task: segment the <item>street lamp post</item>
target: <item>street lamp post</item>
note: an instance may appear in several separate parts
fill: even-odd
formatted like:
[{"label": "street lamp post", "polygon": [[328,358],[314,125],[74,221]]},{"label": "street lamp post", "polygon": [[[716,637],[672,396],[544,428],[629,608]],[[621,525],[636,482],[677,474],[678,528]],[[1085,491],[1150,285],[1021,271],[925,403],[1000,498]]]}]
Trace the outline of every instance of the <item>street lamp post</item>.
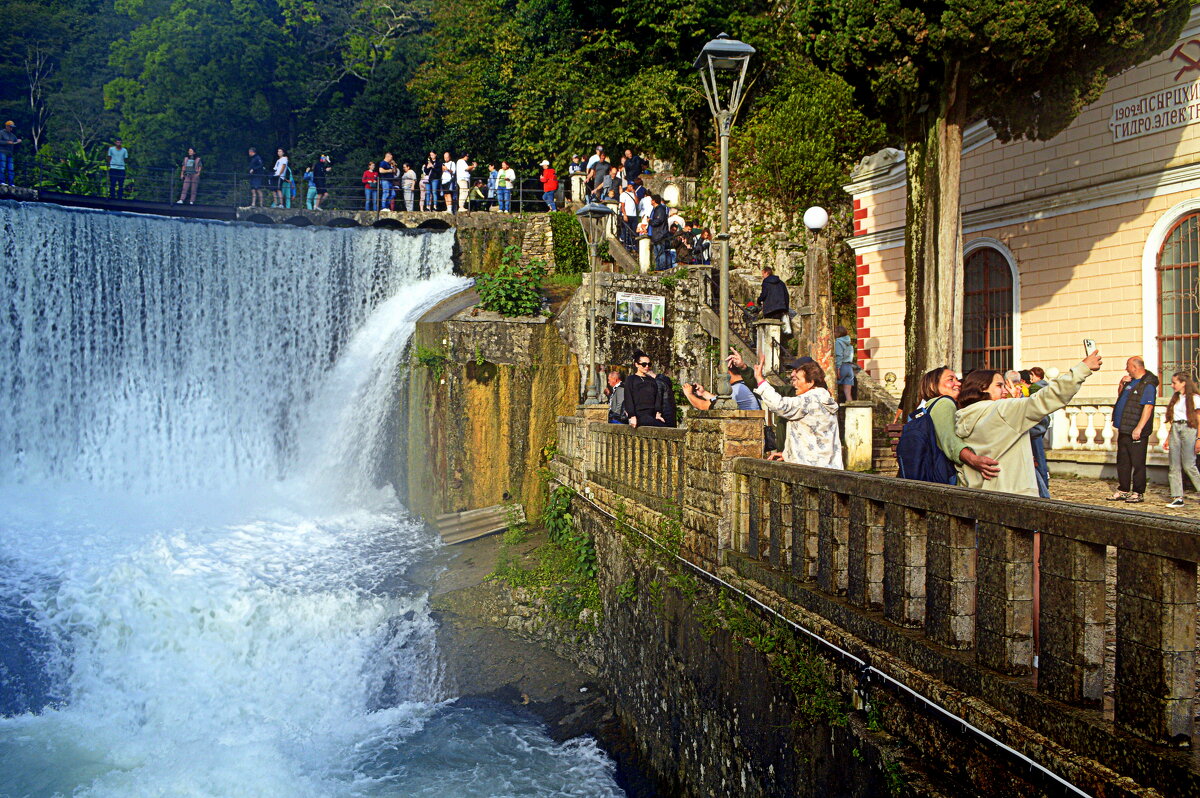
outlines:
[{"label": "street lamp post", "polygon": [[805,211],[803,221],[810,234],[807,241],[805,277],[808,303],[812,310],[812,329],[811,355],[825,373],[830,385],[836,384],[836,370],[834,364],[833,314],[831,291],[831,274],[828,253],[821,233],[829,220],[827,211],[819,206],[812,206]]},{"label": "street lamp post", "polygon": [[602,404],[598,370],[596,360],[596,343],[597,265],[599,243],[604,234],[603,224],[615,213],[612,209],[602,204],[590,202],[576,211],[589,252],[590,288],[589,319],[589,374],[585,404],[590,405]]},{"label": "street lamp post", "polygon": [[[720,138],[721,198],[720,230],[717,237],[720,247],[719,317],[720,321],[719,346],[722,358],[729,354],[729,243],[728,220],[729,192],[729,138],[733,123],[743,99],[747,71],[750,58],[756,51],[753,47],[723,33],[705,45],[693,65],[700,73],[704,91]],[[728,371],[720,367],[714,409],[734,409]]]}]

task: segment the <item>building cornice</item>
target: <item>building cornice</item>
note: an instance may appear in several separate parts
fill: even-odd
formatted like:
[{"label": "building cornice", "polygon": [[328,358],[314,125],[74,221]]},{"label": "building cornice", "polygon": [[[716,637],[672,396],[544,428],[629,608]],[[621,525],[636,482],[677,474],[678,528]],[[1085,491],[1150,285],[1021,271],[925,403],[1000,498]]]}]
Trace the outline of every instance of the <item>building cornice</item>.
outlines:
[{"label": "building cornice", "polygon": [[[1200,164],[1192,164],[1098,185],[970,211],[963,214],[963,233],[968,234],[1090,210],[1177,193],[1200,190]],[[904,246],[904,228],[898,227],[854,237],[848,242],[855,254],[859,254]]]},{"label": "building cornice", "polygon": [[843,189],[854,197],[863,197],[905,186],[907,178],[904,151],[893,148],[884,148],[862,159],[850,173],[851,183],[844,185]]}]

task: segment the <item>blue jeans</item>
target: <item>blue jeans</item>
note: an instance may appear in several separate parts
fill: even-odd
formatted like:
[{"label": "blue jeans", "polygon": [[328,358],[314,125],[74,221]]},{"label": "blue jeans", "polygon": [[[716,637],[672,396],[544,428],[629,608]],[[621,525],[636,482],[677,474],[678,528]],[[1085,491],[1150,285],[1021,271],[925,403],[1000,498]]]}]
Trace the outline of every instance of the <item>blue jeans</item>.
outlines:
[{"label": "blue jeans", "polygon": [[547,204],[550,211],[557,211],[555,200],[555,191],[548,191],[543,193],[543,201]]},{"label": "blue jeans", "polygon": [[14,169],[15,171],[14,156],[12,153],[0,152],[0,183],[4,183],[10,185],[15,185],[14,178]]},{"label": "blue jeans", "polygon": [[511,188],[505,187],[498,187],[497,191],[499,211],[504,212],[510,212],[511,192]]},{"label": "blue jeans", "polygon": [[393,181],[389,180],[381,180],[381,196],[379,208],[381,210],[389,207],[390,202],[394,196],[395,190],[393,187]]},{"label": "blue jeans", "polygon": [[655,263],[654,270],[665,270],[670,268],[671,264],[670,254],[673,254],[673,250],[668,249],[665,241],[657,243],[652,242],[652,249]]},{"label": "blue jeans", "polygon": [[370,211],[379,209],[376,203],[376,195],[377,193],[375,188],[364,186],[365,202],[365,210]]},{"label": "blue jeans", "polygon": [[1045,453],[1044,436],[1031,437],[1031,443],[1037,471],[1040,476],[1047,486],[1047,494],[1048,492],[1048,482],[1049,478],[1047,458]]},{"label": "blue jeans", "polygon": [[436,210],[439,201],[440,179],[437,180],[431,179],[427,184],[425,196],[425,204],[429,210]]}]

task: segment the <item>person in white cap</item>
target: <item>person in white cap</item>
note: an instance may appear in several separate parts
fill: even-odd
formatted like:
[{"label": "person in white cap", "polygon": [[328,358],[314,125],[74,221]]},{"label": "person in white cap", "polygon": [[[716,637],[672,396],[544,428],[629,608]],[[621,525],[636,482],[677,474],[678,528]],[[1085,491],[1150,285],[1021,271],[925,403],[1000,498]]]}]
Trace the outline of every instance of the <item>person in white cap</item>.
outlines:
[{"label": "person in white cap", "polygon": [[552,169],[548,160],[544,160],[539,163],[543,169],[540,179],[543,187],[543,200],[548,204],[548,209],[552,212],[557,210],[555,197],[558,187],[558,181],[555,171]]}]

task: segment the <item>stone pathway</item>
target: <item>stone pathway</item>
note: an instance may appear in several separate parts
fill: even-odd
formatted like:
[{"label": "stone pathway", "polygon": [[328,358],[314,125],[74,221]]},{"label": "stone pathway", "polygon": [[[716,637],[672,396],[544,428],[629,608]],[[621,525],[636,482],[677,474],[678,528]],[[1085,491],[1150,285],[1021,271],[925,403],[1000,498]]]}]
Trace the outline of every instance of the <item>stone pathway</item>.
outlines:
[{"label": "stone pathway", "polygon": [[1068,501],[1116,509],[1134,510],[1180,518],[1188,518],[1200,521],[1200,494],[1191,491],[1185,492],[1185,507],[1177,509],[1172,509],[1165,506],[1170,496],[1166,485],[1149,484],[1145,498],[1145,502],[1141,504],[1129,504],[1121,502],[1107,502],[1106,497],[1111,495],[1117,486],[1115,481],[1085,479],[1066,477],[1052,477],[1050,481],[1050,490],[1053,498]]}]

